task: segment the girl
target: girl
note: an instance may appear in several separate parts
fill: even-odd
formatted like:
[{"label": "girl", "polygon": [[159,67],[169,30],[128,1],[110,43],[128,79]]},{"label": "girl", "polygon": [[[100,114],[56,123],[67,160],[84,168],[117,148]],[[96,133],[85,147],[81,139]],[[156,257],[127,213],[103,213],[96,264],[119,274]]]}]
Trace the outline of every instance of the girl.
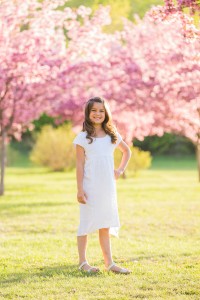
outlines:
[{"label": "girl", "polygon": [[[117,131],[111,120],[111,114],[107,102],[99,97],[94,97],[87,102],[85,108],[85,118],[82,131],[76,137],[73,142],[76,148],[76,166],[77,188],[77,197],[80,209],[80,222],[77,235],[77,239],[79,256],[79,270],[83,270],[87,272],[98,272],[100,268],[91,267],[86,260],[87,234],[99,230],[99,241],[103,254],[106,270],[118,273],[130,274],[129,270],[116,265],[112,259],[110,237],[110,233],[118,238],[118,232],[120,225],[118,213],[116,190],[116,181],[124,171],[131,156],[131,152],[127,144],[123,141],[121,136]],[[122,159],[119,168],[114,171],[114,165],[113,152],[117,146],[123,153]]]}]

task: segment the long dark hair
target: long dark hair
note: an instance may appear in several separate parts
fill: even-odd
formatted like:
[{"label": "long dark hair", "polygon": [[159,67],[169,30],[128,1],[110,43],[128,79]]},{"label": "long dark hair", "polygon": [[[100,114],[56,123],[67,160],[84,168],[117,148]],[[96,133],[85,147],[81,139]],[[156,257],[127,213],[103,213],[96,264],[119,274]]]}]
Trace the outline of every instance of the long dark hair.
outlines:
[{"label": "long dark hair", "polygon": [[117,140],[117,137],[116,128],[112,122],[112,118],[109,106],[107,102],[103,99],[99,97],[94,97],[90,99],[89,99],[86,104],[85,107],[85,119],[83,123],[83,127],[82,131],[86,131],[87,133],[86,138],[90,140],[90,145],[93,141],[92,137],[95,137],[95,127],[94,127],[92,122],[89,117],[91,111],[94,104],[95,103],[102,103],[104,107],[105,111],[105,118],[102,124],[102,127],[106,134],[108,134],[111,138],[111,142],[115,144]]}]

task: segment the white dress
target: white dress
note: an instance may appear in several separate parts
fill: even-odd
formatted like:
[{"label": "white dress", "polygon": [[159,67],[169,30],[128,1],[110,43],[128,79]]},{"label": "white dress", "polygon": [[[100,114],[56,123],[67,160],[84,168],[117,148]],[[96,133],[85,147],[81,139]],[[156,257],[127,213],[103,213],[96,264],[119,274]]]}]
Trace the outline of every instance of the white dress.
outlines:
[{"label": "white dress", "polygon": [[80,222],[77,233],[77,236],[86,235],[101,228],[109,228],[109,233],[117,237],[120,226],[120,221],[119,221],[117,200],[116,187],[116,181],[114,175],[114,159],[113,154],[115,149],[122,140],[121,134],[117,133],[118,138],[116,144],[111,144],[111,138],[108,134],[105,137],[93,138],[93,142],[89,144],[90,140],[85,138],[87,133],[82,131],[76,137],[73,142],[74,145],[78,144],[84,148],[85,154],[84,174],[83,181],[83,188],[87,196],[87,203],[83,204],[79,203],[80,211]]}]

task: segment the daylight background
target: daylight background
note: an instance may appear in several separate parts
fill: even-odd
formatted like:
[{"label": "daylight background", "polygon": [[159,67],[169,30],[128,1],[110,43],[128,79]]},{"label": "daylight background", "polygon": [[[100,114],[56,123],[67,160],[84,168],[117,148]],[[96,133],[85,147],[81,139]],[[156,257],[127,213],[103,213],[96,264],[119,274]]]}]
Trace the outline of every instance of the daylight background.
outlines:
[{"label": "daylight background", "polygon": [[[199,299],[199,259],[200,157],[200,65],[199,1],[133,1],[129,0],[91,1],[35,1],[10,0],[0,2],[0,134],[1,171],[0,194],[0,299],[193,299]],[[97,277],[78,272],[78,257],[76,243],[76,236],[79,214],[76,192],[75,151],[71,141],[82,128],[84,103],[92,96],[99,96],[108,100],[117,129],[131,148],[132,156],[128,167],[117,183],[119,211],[121,223],[120,239],[112,238],[113,260],[133,271],[129,277],[105,273],[97,232],[89,237],[88,262],[100,266],[101,272]],[[116,169],[120,162],[121,154],[117,149],[114,156]]]}]

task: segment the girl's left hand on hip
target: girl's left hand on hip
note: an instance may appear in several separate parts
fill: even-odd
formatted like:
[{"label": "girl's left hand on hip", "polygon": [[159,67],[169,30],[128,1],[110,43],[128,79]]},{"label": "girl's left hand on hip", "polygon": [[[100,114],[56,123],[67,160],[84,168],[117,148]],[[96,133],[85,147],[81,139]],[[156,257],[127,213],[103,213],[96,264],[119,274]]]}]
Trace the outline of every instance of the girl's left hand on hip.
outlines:
[{"label": "girl's left hand on hip", "polygon": [[115,178],[116,180],[121,176],[119,175],[123,174],[123,171],[121,169],[117,169],[115,170],[114,171]]}]

